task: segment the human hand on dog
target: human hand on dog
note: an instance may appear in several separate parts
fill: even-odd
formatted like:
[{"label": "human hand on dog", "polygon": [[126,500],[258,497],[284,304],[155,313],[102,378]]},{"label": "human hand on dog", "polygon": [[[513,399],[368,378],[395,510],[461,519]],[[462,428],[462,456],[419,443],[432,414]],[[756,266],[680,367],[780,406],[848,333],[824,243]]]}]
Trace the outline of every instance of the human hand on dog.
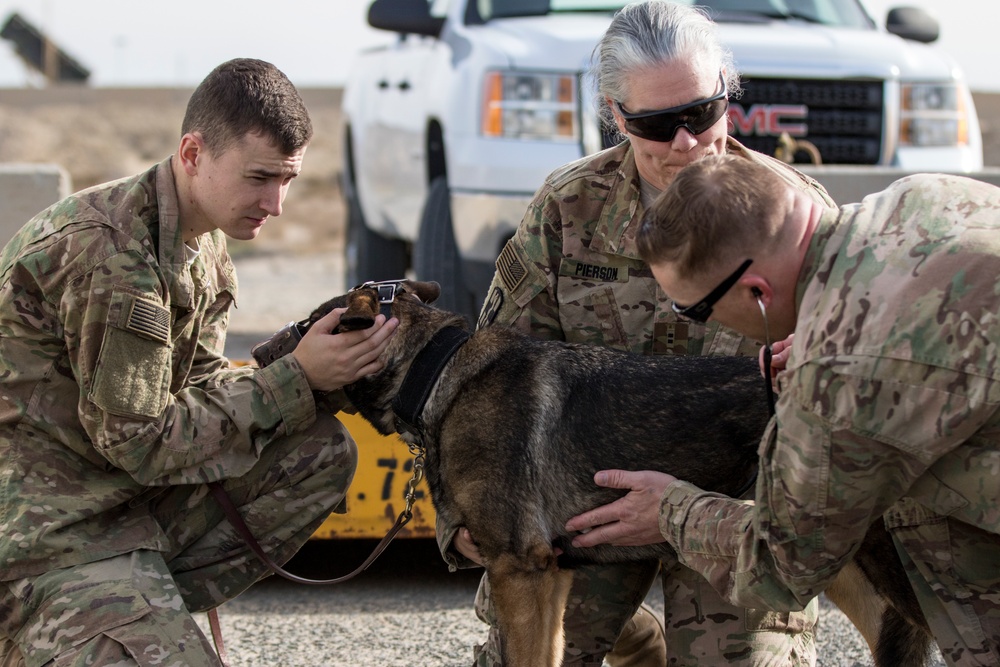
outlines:
[{"label": "human hand on dog", "polygon": [[478,546],[472,537],[470,531],[465,527],[461,527],[456,532],[452,543],[455,549],[466,558],[480,566],[484,565]]},{"label": "human hand on dog", "polygon": [[339,324],[345,308],[339,308],[333,310],[311,326],[292,353],[302,368],[312,390],[332,391],[380,370],[383,366],[377,359],[385,349],[391,336],[399,323],[395,317],[387,321],[381,314],[376,317],[374,325],[368,329],[340,332],[335,335],[331,333]]},{"label": "human hand on dog", "polygon": [[659,531],[659,513],[661,498],[666,488],[677,479],[669,474],[652,471],[635,471],[607,470],[596,473],[595,482],[598,486],[629,490],[625,496],[615,501],[571,518],[565,526],[568,531],[589,531],[575,537],[572,542],[573,546],[588,547],[606,543],[618,546],[637,546],[657,543],[666,541]]}]

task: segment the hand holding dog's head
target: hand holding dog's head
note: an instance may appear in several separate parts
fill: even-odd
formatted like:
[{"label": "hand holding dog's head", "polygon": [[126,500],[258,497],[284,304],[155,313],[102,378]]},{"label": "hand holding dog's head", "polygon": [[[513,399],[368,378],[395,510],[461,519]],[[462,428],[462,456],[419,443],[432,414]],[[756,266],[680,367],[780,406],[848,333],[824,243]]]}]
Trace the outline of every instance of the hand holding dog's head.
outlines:
[{"label": "hand holding dog's head", "polygon": [[372,289],[362,288],[354,290],[347,295],[347,311],[342,315],[337,331],[350,331],[370,328],[374,323],[380,309],[377,292]]},{"label": "hand holding dog's head", "polygon": [[376,292],[371,289],[361,288],[331,299],[314,309],[305,322],[303,328],[307,330],[335,309],[342,308],[348,309],[342,315],[338,324],[331,333],[366,329],[372,326],[379,311],[378,301]]},{"label": "hand holding dog's head", "polygon": [[[369,287],[367,283],[344,295],[333,298],[316,308],[307,319],[304,328],[307,329],[320,319],[336,308],[348,308],[334,332],[366,329],[372,326],[380,310],[378,291],[375,287]],[[437,282],[404,280],[398,282],[399,288],[396,292],[396,297],[401,292],[407,295],[412,295],[424,303],[433,303],[440,295],[441,288]]]}]

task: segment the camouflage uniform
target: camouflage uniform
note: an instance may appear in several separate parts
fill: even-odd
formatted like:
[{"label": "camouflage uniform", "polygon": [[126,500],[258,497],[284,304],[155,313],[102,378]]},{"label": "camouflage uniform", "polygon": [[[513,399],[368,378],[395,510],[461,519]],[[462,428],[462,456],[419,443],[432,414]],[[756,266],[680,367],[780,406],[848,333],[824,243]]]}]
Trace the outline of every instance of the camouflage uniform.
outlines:
[{"label": "camouflage uniform", "polygon": [[673,484],[665,495],[660,517],[661,532],[680,549],[683,562],[702,573],[732,602],[776,609],[798,609],[829,584],[863,538],[867,525],[883,517],[948,665],[1000,665],[1000,365],[997,360],[1000,329],[1000,188],[957,176],[925,175],[907,178],[857,204],[825,212],[810,243],[797,288],[796,336],[786,370],[781,376],[776,426],[765,436],[756,507],[708,495],[686,483]]},{"label": "camouflage uniform", "polygon": [[[678,320],[648,267],[639,257],[633,240],[643,213],[638,172],[628,141],[556,170],[537,193],[514,237],[503,250],[480,319],[480,326],[493,322],[512,325],[539,338],[588,343],[641,354],[757,355],[758,345],[714,324],[700,325]],[[724,664],[747,665],[780,664],[812,664],[815,654],[812,633],[818,611],[814,604],[805,613],[777,614],[738,609],[721,600],[699,575],[670,561],[662,563],[666,610],[665,627],[669,665]],[[660,564],[652,562],[609,566],[590,566],[577,570],[567,609],[565,664],[600,664],[646,595]],[[828,205],[834,204],[819,184],[773,159],[751,152],[730,138],[727,150],[771,166],[789,181]],[[499,664],[495,624],[485,577],[477,599],[477,612],[492,628],[486,646],[477,648],[478,664]],[[453,568],[471,565],[448,548],[458,526],[438,525],[438,535],[443,555]]]},{"label": "camouflage uniform", "polygon": [[0,262],[0,659],[30,665],[85,659],[91,664],[218,665],[218,660],[188,613],[213,608],[242,592],[266,572],[226,521],[204,483],[221,479],[264,547],[280,562],[289,559],[343,497],[357,464],[354,444],[327,404],[321,411],[300,367],[290,355],[264,369],[232,368],[222,355],[230,307],[236,303],[236,278],[222,232],[201,235],[196,257],[181,241],[176,192],[169,159],[139,175],[77,193],[33,218],[4,249]]}]

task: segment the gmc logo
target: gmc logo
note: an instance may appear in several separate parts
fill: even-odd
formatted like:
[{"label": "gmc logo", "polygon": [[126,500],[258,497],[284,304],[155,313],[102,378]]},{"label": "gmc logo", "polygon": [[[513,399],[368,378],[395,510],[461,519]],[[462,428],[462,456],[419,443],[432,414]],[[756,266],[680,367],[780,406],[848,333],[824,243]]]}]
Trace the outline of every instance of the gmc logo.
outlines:
[{"label": "gmc logo", "polygon": [[728,113],[736,134],[747,136],[778,136],[785,132],[794,137],[803,137],[807,135],[808,127],[805,122],[808,114],[808,108],[804,105],[776,105],[756,104],[750,107],[749,112],[745,111],[741,104],[731,104]]}]

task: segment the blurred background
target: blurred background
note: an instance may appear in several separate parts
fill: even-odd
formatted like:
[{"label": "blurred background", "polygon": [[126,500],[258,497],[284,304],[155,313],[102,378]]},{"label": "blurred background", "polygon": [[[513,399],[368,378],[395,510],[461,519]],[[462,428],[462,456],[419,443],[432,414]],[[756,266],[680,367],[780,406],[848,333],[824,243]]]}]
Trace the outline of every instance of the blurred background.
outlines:
[{"label": "blurred background", "polygon": [[[354,53],[360,49],[388,42],[393,35],[370,28],[365,20],[370,0],[290,0],[284,4],[255,0],[231,1],[172,0],[168,3],[137,2],[129,0],[0,0],[0,21],[15,11],[42,30],[69,54],[91,69],[90,85],[98,87],[194,86],[218,63],[237,56],[252,56],[273,62],[299,86],[338,86],[344,82]],[[882,25],[889,8],[903,5],[923,7],[942,25],[937,47],[953,56],[965,72],[973,91],[1000,92],[1000,40],[996,40],[994,28],[997,6],[994,0],[863,0],[873,19]],[[8,43],[0,43],[0,88],[25,85],[29,78]]]},{"label": "blurred background", "polygon": [[[13,39],[0,39],[0,163],[55,163],[67,171],[73,190],[136,173],[170,154],[175,149],[189,92],[215,65],[234,57],[257,57],[275,63],[300,89],[312,115],[316,135],[306,155],[303,174],[292,187],[282,216],[269,222],[255,243],[232,242],[230,248],[238,264],[242,297],[231,326],[232,354],[245,357],[250,344],[292,319],[299,319],[313,309],[316,291],[288,289],[288,283],[317,285],[321,294],[338,294],[343,287],[343,248],[344,206],[340,194],[341,145],[340,114],[341,90],[357,51],[388,43],[395,35],[370,28],[366,21],[369,0],[214,1],[176,0],[165,4],[129,0],[0,0],[0,28],[17,16],[20,23],[44,35],[60,53],[64,76],[86,79],[75,83],[54,84],[18,56]],[[986,165],[1000,167],[1000,41],[990,34],[995,0],[908,0],[934,14],[941,26],[941,36],[934,47],[949,53],[964,70],[973,90],[982,125]],[[872,17],[881,24],[895,0],[865,0]]]}]

